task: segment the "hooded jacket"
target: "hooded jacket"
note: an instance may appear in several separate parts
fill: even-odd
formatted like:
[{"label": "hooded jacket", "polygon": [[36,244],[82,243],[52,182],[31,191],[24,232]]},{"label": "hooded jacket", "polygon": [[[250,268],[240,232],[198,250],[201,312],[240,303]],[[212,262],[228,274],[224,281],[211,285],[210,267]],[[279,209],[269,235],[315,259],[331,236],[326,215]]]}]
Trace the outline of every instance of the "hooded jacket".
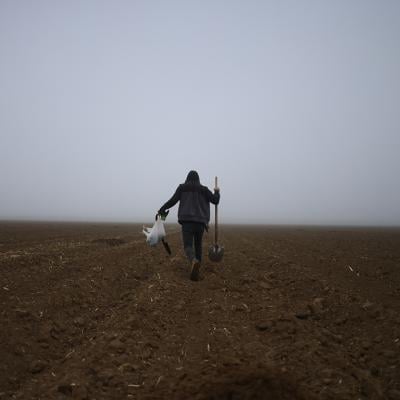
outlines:
[{"label": "hooded jacket", "polygon": [[186,179],[185,183],[179,185],[171,199],[169,200],[160,208],[159,213],[163,213],[168,209],[174,206],[179,200],[180,202],[178,212],[178,223],[191,222],[195,222],[208,224],[210,217],[210,203],[218,204],[220,199],[220,195],[218,191],[213,193],[205,186],[201,185],[198,173],[195,171],[190,171]]}]

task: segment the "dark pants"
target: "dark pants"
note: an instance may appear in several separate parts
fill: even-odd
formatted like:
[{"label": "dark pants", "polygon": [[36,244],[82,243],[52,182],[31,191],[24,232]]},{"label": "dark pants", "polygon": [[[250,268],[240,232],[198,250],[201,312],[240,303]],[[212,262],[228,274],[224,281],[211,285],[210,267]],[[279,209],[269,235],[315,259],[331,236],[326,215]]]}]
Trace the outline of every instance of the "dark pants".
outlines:
[{"label": "dark pants", "polygon": [[[202,256],[202,239],[205,227],[203,223],[189,222],[182,222],[182,233],[184,250],[186,255],[190,262],[195,258],[201,262]],[[192,248],[194,243],[194,249]]]}]

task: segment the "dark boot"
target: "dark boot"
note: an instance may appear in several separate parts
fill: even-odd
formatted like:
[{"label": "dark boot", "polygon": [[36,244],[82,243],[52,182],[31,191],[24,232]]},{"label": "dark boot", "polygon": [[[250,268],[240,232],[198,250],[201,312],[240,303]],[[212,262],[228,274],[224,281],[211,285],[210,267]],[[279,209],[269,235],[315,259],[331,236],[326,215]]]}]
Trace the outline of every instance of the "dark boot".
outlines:
[{"label": "dark boot", "polygon": [[193,259],[192,263],[191,264],[191,270],[190,279],[193,281],[198,281],[199,279],[200,266],[201,266],[200,262],[196,259]]}]

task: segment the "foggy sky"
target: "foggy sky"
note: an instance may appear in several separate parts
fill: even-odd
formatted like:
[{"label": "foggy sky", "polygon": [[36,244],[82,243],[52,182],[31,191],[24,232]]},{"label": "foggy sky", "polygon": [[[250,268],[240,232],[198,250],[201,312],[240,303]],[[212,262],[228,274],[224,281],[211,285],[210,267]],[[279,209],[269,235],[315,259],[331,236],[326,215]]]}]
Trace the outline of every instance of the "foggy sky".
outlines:
[{"label": "foggy sky", "polygon": [[[214,176],[219,175],[221,191],[221,223],[357,224],[400,225],[400,74],[400,1],[340,1],[213,1],[26,1],[0,0],[0,219],[54,219],[59,220],[152,221],[156,211],[169,198],[190,169],[198,170],[203,184],[212,187]],[[168,220],[176,221],[177,205]]]}]

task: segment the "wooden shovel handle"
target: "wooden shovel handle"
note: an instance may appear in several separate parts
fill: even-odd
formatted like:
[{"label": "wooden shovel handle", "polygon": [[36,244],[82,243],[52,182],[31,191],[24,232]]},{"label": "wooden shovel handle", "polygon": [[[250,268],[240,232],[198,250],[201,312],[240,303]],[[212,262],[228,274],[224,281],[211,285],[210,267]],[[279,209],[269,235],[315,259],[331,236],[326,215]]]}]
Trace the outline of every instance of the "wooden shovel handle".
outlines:
[{"label": "wooden shovel handle", "polygon": [[[219,244],[218,243],[218,207],[219,206],[215,205],[215,245]],[[218,179],[216,175],[215,180],[215,188],[219,187],[218,186]]]}]

